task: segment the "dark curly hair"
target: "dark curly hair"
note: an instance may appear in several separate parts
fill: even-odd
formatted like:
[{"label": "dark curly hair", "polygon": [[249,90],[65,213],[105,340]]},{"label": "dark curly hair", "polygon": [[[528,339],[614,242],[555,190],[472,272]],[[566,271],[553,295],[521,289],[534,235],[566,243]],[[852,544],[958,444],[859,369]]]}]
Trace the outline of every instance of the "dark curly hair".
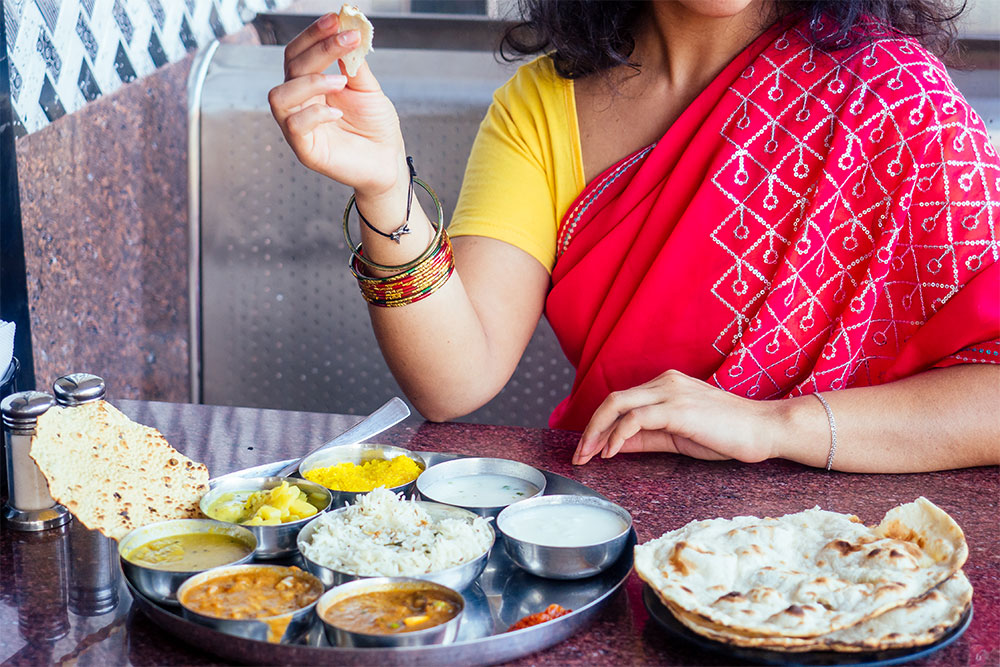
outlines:
[{"label": "dark curly hair", "polygon": [[[578,78],[619,65],[639,67],[631,58],[635,45],[635,28],[648,2],[631,0],[519,0],[522,21],[509,28],[501,40],[500,55],[505,61],[544,51],[552,52],[555,68],[559,75],[566,78]],[[814,41],[821,47],[841,47],[856,40],[874,38],[872,26],[917,38],[926,48],[944,58],[954,50],[956,39],[955,19],[966,9],[967,0],[956,8],[957,0],[777,0],[767,24],[789,17],[799,16],[812,27]]]}]

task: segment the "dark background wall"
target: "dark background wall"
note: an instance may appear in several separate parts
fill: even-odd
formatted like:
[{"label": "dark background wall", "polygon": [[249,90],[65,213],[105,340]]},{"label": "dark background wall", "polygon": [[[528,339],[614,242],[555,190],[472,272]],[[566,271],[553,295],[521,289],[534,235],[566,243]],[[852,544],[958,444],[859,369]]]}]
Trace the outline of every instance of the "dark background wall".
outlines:
[{"label": "dark background wall", "polygon": [[12,377],[17,363],[11,361],[11,370],[0,365],[0,399],[17,388],[16,380],[20,379],[22,387],[32,387],[34,383],[29,314],[24,255],[17,168],[14,149],[15,133],[10,84],[10,67],[6,47],[6,24],[0,20],[0,319],[19,325],[20,334],[15,341],[14,357],[24,361],[26,371],[17,378]]},{"label": "dark background wall", "polygon": [[117,397],[152,397],[178,401],[187,399],[187,214],[185,82],[191,61],[189,57],[102,98],[73,114],[17,140],[17,154],[28,288],[33,326],[34,365],[39,387],[49,386],[56,376],[84,370],[107,378],[110,391]]},{"label": "dark background wall", "polygon": [[104,376],[114,397],[188,400],[187,193],[187,125],[186,82],[194,51],[218,37],[239,42],[255,39],[244,23],[258,12],[284,7],[289,0],[146,0],[128,3],[87,0],[3,0],[3,25],[7,39],[0,102],[2,147],[2,290],[3,318],[17,321],[17,355],[23,362],[18,388],[47,388],[58,375],[82,370]]}]

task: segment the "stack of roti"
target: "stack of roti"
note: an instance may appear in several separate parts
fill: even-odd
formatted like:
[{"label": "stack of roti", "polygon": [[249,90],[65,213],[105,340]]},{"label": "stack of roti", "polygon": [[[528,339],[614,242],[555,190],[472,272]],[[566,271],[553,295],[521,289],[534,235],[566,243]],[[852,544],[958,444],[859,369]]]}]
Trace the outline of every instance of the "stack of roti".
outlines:
[{"label": "stack of roti", "polygon": [[105,401],[99,400],[72,407],[55,406],[39,417],[29,453],[47,480],[52,497],[67,508],[88,528],[98,530],[110,538],[119,539],[131,530],[157,521],[201,516],[198,506],[201,496],[208,491],[209,474],[205,465],[195,462],[176,451],[156,429],[136,423]]},{"label": "stack of roti", "polygon": [[972,598],[972,587],[961,569],[969,553],[961,527],[945,512],[924,497],[890,510],[878,526],[866,527],[857,517],[814,509],[776,518],[741,517],[694,522],[635,548],[635,569],[679,622],[698,634],[731,645],[785,651],[862,651],[904,648],[931,644],[959,622]]}]

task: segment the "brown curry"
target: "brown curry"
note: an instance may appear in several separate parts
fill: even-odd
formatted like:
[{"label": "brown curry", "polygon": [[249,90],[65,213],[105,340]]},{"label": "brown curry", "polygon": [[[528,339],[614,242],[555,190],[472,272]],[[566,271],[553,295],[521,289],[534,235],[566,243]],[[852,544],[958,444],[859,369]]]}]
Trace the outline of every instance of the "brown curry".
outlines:
[{"label": "brown curry", "polygon": [[317,600],[322,593],[322,585],[317,581],[306,577],[304,573],[290,573],[286,570],[263,568],[255,568],[235,573],[221,574],[185,591],[181,603],[192,611],[207,616],[225,619],[258,619],[276,616],[302,609]]},{"label": "brown curry", "polygon": [[384,590],[360,594],[335,602],[325,611],[324,618],[330,624],[349,631],[367,634],[392,634],[417,631],[437,626],[452,619],[462,610],[456,601],[433,589],[410,589]]}]

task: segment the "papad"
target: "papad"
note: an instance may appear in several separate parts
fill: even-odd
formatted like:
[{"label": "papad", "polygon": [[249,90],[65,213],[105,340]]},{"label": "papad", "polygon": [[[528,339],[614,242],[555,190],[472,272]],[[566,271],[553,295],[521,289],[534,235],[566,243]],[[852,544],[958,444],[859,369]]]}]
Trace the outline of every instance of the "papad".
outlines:
[{"label": "papad", "polygon": [[198,506],[199,499],[208,489],[208,469],[177,452],[156,429],[136,423],[104,400],[71,407],[55,406],[39,417],[30,453],[47,480],[52,498],[65,506],[88,528],[98,530],[110,538],[119,539],[131,530],[161,520],[201,516]]},{"label": "papad", "polygon": [[373,50],[373,41],[374,29],[372,24],[362,12],[356,7],[345,3],[339,12],[339,31],[359,30],[361,37],[360,44],[347,54],[341,57],[346,75],[350,77],[356,76],[367,54]]}]

